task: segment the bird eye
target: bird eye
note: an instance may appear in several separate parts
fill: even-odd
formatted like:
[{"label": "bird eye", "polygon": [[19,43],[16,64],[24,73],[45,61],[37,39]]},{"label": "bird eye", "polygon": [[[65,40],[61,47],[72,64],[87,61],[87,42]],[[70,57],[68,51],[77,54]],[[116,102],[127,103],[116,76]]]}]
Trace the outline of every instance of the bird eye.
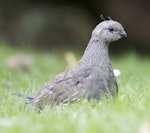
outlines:
[{"label": "bird eye", "polygon": [[107,29],[111,32],[113,32],[115,30],[112,28]]}]

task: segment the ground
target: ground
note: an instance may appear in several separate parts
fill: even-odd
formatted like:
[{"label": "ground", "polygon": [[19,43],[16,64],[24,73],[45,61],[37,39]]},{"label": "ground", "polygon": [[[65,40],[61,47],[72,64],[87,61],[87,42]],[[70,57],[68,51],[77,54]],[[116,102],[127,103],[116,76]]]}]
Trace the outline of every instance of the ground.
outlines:
[{"label": "ground", "polygon": [[[33,50],[25,49],[14,49],[10,47],[2,45],[0,47],[0,106],[0,132],[3,133],[48,133],[116,133],[143,133],[146,129],[150,131],[150,89],[150,64],[149,57],[142,57],[135,53],[131,51],[126,54],[122,54],[118,56],[111,56],[111,61],[114,68],[120,69],[121,75],[117,79],[119,86],[119,92],[117,98],[109,101],[105,99],[101,101],[95,102],[84,102],[76,103],[72,106],[68,106],[63,108],[61,105],[49,108],[45,108],[42,113],[38,113],[34,110],[30,108],[25,107],[25,100],[18,97],[11,95],[14,93],[20,93],[28,95],[35,95],[43,84],[50,79],[56,74],[64,70],[66,67],[65,61],[62,57],[63,52],[50,51],[45,52]],[[34,62],[27,70],[14,69],[8,67],[5,62],[11,56],[18,53],[23,53],[29,55],[33,58]],[[80,59],[81,53],[74,52],[78,59],[79,57]]]}]

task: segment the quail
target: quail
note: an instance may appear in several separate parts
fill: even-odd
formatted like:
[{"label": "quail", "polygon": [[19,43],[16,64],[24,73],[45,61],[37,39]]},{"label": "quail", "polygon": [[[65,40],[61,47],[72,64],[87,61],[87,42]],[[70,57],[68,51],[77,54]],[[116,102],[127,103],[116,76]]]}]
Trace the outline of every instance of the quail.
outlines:
[{"label": "quail", "polygon": [[109,19],[110,20],[105,20],[98,24],[92,32],[90,41],[89,42],[85,50],[83,55],[76,66],[73,68],[67,71],[61,73],[57,75],[51,80],[46,83],[45,84],[37,94],[33,98],[29,98],[29,100],[28,104],[33,107],[41,110],[46,105],[55,105],[61,103],[67,103],[69,100],[70,104],[83,98],[90,99],[100,99],[102,95],[109,95],[113,97],[117,94],[118,90],[118,88],[117,84],[109,58],[108,47],[110,43],[118,40],[122,38],[123,37],[127,37],[127,35],[123,27],[119,22]]}]

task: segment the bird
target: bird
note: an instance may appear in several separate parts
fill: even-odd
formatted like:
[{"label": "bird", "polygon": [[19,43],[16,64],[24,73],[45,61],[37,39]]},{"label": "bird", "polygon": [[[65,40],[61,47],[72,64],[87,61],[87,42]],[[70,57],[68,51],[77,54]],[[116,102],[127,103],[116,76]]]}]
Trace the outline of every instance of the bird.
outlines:
[{"label": "bird", "polygon": [[118,22],[111,19],[107,19],[109,20],[104,20],[97,25],[92,32],[91,37],[82,57],[81,58],[76,66],[57,75],[52,79],[43,85],[37,94],[33,97],[28,97],[29,101],[28,100],[28,105],[37,109],[41,110],[46,106],[62,104],[69,103],[74,103],[74,102],[84,98],[88,100],[92,99],[97,100],[101,99],[102,96],[110,96],[114,97],[117,95],[118,91],[118,87],[116,79],[114,75],[112,67],[110,62],[108,48],[110,43],[118,40],[122,38],[123,37],[127,37],[127,34],[123,27],[121,23]]}]

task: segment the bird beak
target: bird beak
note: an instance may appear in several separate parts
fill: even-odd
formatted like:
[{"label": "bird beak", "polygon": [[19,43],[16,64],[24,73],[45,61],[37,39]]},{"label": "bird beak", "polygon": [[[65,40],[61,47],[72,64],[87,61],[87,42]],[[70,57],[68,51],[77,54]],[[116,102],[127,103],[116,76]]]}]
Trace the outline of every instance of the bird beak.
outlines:
[{"label": "bird beak", "polygon": [[121,35],[119,36],[126,37],[127,37],[127,34],[124,30],[119,33]]}]

